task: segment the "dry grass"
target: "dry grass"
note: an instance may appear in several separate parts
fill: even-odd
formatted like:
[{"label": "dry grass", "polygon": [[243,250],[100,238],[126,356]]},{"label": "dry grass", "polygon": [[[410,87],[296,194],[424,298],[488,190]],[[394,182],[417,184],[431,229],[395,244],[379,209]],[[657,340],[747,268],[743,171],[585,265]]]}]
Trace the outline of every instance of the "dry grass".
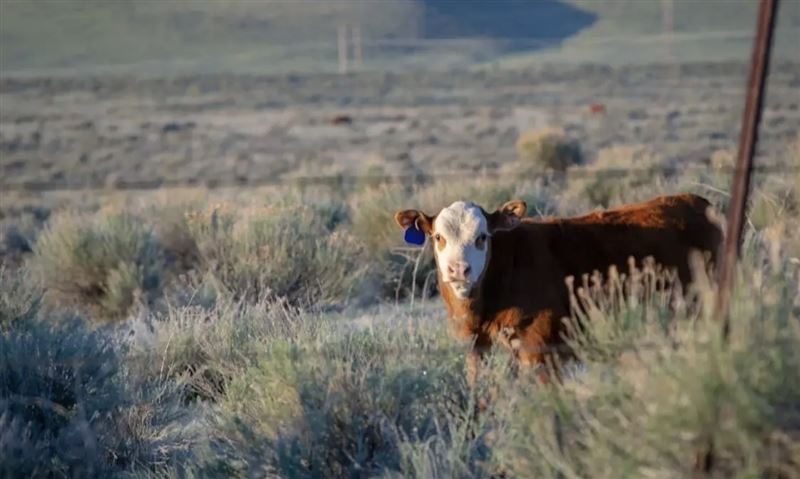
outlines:
[{"label": "dry grass", "polygon": [[569,168],[582,163],[582,156],[580,146],[577,141],[568,138],[563,129],[557,128],[543,128],[525,132],[520,135],[516,143],[516,149],[519,161],[524,172],[535,172],[542,173],[548,171],[564,172]]},{"label": "dry grass", "polygon": [[[531,213],[559,206],[557,213],[576,213],[592,205],[642,199],[660,188],[677,191],[719,190],[718,204],[726,192],[712,179],[680,175],[623,180],[619,184],[534,182],[511,184],[488,180],[424,185],[414,189],[370,185],[341,201],[341,195],[265,197],[261,205],[245,197],[203,195],[172,201],[127,198],[115,208],[81,213],[56,212],[25,257],[34,275],[17,275],[17,269],[0,275],[0,455],[0,475],[66,475],[343,477],[348,476],[417,477],[687,477],[697,450],[713,440],[717,477],[793,477],[800,451],[800,258],[800,205],[791,178],[757,178],[732,308],[731,336],[725,341],[707,306],[714,303],[713,283],[706,281],[689,301],[672,294],[657,271],[631,272],[577,297],[587,307],[571,341],[582,364],[570,367],[563,384],[543,389],[528,376],[511,374],[505,351],[495,351],[475,390],[465,384],[464,345],[449,337],[440,304],[428,302],[390,306],[398,284],[410,290],[409,266],[397,254],[402,236],[391,216],[398,208],[419,208],[432,212],[456,199],[473,199],[489,209],[517,196],[529,201]],[[656,160],[640,149],[611,151],[599,163],[651,165]],[[474,415],[478,398],[489,398],[490,414]],[[433,265],[421,262],[415,280],[420,283]],[[88,319],[69,318],[76,306],[87,311]],[[357,296],[368,296],[369,305],[354,305]],[[113,325],[86,327],[114,317]]]},{"label": "dry grass", "polygon": [[572,168],[567,172],[567,185],[562,197],[562,202],[576,204],[585,204],[589,207],[603,207],[641,200],[647,197],[655,196],[664,189],[670,178],[663,174],[664,161],[651,149],[641,146],[617,146],[601,150],[594,161],[584,166]]},{"label": "dry grass", "polygon": [[67,214],[54,219],[36,243],[32,262],[33,268],[41,278],[44,288],[58,301],[87,310],[99,321],[123,318],[137,300],[146,301],[145,295],[160,287],[162,262],[162,253],[153,235],[152,229],[143,224],[143,219],[128,212],[102,212],[92,217],[78,214]]},{"label": "dry grass", "polygon": [[325,305],[342,302],[356,293],[366,272],[364,265],[358,261],[362,256],[360,243],[346,232],[335,230],[329,211],[302,205],[284,205],[261,207],[237,208],[233,205],[211,205],[205,210],[188,213],[187,226],[190,235],[196,245],[203,268],[207,269],[225,290],[237,297],[284,297],[295,303]]},{"label": "dry grass", "polygon": [[34,320],[20,323],[0,336],[0,477],[103,477],[141,472],[143,464],[154,474],[181,461],[196,440],[184,424],[191,419],[192,409],[182,407],[175,386],[169,382],[146,381],[130,374],[114,337],[106,331],[92,331],[80,317],[55,318],[43,314]]},{"label": "dry grass", "polygon": [[10,270],[0,264],[0,333],[5,333],[30,321],[38,314],[42,298],[42,292],[37,283],[30,278],[29,272],[23,269]]}]

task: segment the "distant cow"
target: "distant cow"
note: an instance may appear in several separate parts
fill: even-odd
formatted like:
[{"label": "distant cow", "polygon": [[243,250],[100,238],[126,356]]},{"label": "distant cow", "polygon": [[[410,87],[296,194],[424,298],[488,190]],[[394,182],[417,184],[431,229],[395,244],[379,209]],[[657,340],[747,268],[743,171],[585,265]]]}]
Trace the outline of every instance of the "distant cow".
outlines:
[{"label": "distant cow", "polygon": [[606,106],[602,103],[592,103],[589,107],[589,112],[593,115],[605,115],[606,113]]},{"label": "distant cow", "polygon": [[565,351],[563,317],[570,316],[570,300],[565,278],[572,276],[577,278],[595,271],[606,273],[611,265],[624,272],[631,257],[639,262],[650,256],[663,267],[676,270],[683,285],[691,282],[690,251],[709,252],[714,261],[722,236],[720,229],[708,216],[709,202],[701,197],[688,195],[660,197],[644,203],[623,206],[578,217],[537,219],[525,217],[526,205],[522,200],[510,201],[491,214],[471,202],[455,202],[432,217],[415,209],[397,212],[394,219],[401,227],[417,229],[433,241],[439,288],[447,308],[449,319],[458,335],[474,341],[468,357],[469,381],[474,382],[480,360],[495,341],[506,345],[522,365],[542,365],[552,358],[555,351]]}]

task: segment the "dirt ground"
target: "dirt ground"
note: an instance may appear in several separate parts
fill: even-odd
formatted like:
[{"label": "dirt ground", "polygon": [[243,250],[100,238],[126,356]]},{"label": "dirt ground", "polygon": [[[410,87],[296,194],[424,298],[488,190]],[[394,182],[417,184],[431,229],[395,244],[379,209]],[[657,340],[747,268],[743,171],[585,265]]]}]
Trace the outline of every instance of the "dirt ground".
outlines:
[{"label": "dirt ground", "polygon": [[[600,149],[621,144],[646,144],[671,164],[679,165],[707,160],[712,151],[736,148],[747,67],[742,63],[701,64],[613,68],[596,66],[542,67],[536,69],[433,73],[254,76],[209,76],[168,79],[78,78],[1,79],[0,88],[0,185],[10,189],[26,184],[60,188],[146,183],[181,184],[268,182],[306,176],[380,174],[401,175],[448,173],[497,169],[516,158],[514,145],[520,133],[538,127],[559,126],[579,142],[589,161]],[[786,146],[800,132],[800,64],[775,64],[770,75],[760,150],[762,162],[781,163]]]}]

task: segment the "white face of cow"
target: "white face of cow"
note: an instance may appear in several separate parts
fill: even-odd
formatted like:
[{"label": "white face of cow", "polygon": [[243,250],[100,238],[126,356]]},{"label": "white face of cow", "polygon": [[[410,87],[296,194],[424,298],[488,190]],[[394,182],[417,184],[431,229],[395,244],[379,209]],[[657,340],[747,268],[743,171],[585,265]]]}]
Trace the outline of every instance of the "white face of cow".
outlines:
[{"label": "white face of cow", "polygon": [[440,280],[449,286],[457,297],[463,299],[468,298],[483,274],[490,259],[489,254],[491,235],[497,231],[508,230],[518,225],[526,210],[525,201],[515,200],[507,203],[489,215],[480,207],[470,202],[458,201],[443,209],[434,218],[418,210],[405,210],[395,213],[395,221],[403,228],[417,228],[430,237],[432,241]]},{"label": "white face of cow", "polygon": [[436,217],[433,224],[433,245],[439,274],[443,282],[447,283],[458,298],[467,298],[472,288],[478,281],[486,266],[488,258],[489,228],[488,221],[482,209],[472,203],[458,201],[443,209]]}]

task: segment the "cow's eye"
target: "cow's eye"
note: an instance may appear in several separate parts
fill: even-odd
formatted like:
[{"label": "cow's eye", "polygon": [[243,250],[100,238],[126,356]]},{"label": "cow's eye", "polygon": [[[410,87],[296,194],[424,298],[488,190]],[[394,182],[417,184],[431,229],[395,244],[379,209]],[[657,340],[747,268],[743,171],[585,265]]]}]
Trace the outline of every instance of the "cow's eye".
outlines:
[{"label": "cow's eye", "polygon": [[439,233],[435,233],[434,236],[436,248],[438,251],[442,251],[445,248],[446,244],[445,238],[443,238]]},{"label": "cow's eye", "polygon": [[487,235],[483,233],[476,238],[475,245],[478,249],[483,249],[485,245],[487,239]]}]

